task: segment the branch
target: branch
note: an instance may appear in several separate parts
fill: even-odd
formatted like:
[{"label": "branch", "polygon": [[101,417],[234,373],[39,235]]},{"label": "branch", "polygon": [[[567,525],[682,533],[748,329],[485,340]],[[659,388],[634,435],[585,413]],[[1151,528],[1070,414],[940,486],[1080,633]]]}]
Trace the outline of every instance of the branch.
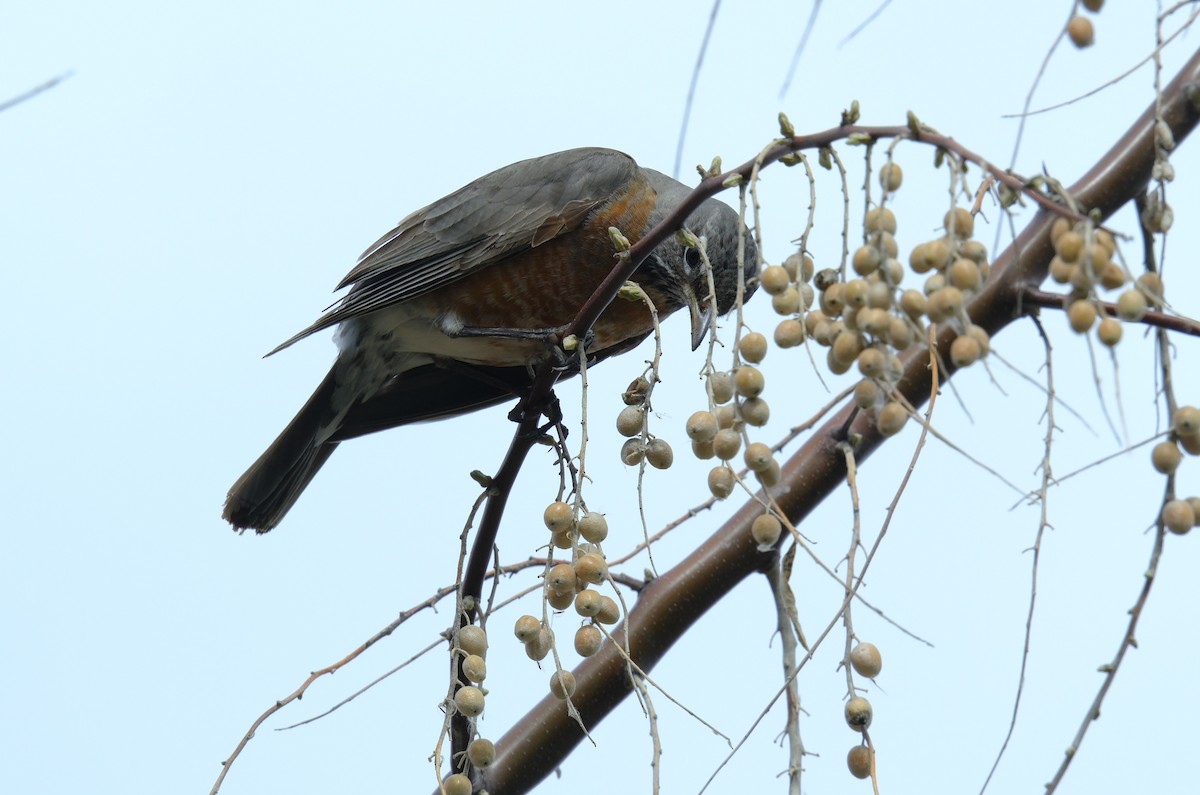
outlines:
[{"label": "branch", "polygon": [[[701,615],[749,575],[769,567],[773,553],[759,552],[749,533],[750,525],[762,508],[754,498],[688,557],[649,584],[627,617],[628,628],[618,627],[613,635],[628,633],[632,657],[643,670],[649,670]],[[483,772],[483,786],[493,795],[512,795],[527,792],[561,763],[583,736],[561,703],[549,695],[537,704],[497,743],[497,760]],[[972,320],[993,335],[1018,317],[1025,288],[1043,282],[1052,253],[1048,231],[1056,214],[1072,214],[1058,207],[1040,211],[1014,242],[997,259],[987,286],[968,306]],[[1154,157],[1152,105],[1082,179],[1068,190],[1080,206],[1095,211],[1102,220],[1133,198],[1148,182]],[[851,418],[853,404],[841,409],[786,462],[775,499],[793,523],[798,523],[845,479],[844,460],[837,452],[838,434]],[[611,643],[574,669],[578,686],[574,697],[585,725],[594,726],[632,692],[627,667]],[[1200,55],[1198,51],[1162,94],[1163,117],[1180,143],[1200,120]],[[768,151],[761,161],[768,164],[797,149],[818,147],[856,132],[872,137],[903,135],[958,152],[964,151],[952,140],[921,130],[916,134],[909,128],[842,128],[783,141]],[[718,192],[731,174],[708,178],[662,225],[642,238],[634,248],[642,256],[663,240],[706,198]],[[914,352],[904,358],[905,372],[897,387],[915,407],[928,399],[930,374],[924,352]],[[872,424],[860,414],[849,429],[863,440],[854,453],[861,463],[884,441]],[[1006,172],[988,166],[988,171],[998,180],[1029,193],[1027,186]],[[747,179],[754,161],[734,170]],[[947,331],[938,342],[948,347],[953,332]],[[613,275],[613,292],[627,274]]]}]

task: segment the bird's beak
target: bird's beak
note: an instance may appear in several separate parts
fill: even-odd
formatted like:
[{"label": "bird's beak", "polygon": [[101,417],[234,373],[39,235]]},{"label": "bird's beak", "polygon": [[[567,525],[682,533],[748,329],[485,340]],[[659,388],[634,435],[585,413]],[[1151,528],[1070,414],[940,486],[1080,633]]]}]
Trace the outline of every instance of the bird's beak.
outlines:
[{"label": "bird's beak", "polygon": [[685,289],[686,299],[690,317],[692,334],[692,350],[698,349],[708,333],[711,327],[713,319],[713,305],[711,301],[700,301],[691,285],[687,285]]}]

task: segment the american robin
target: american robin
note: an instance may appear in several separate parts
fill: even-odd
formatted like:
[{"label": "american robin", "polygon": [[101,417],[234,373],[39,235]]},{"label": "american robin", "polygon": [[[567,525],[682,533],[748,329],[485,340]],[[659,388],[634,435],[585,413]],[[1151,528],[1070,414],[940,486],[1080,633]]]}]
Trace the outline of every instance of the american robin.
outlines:
[{"label": "american robin", "polygon": [[[279,346],[272,354],[315,332],[337,324],[338,357],[327,376],[295,418],[229,491],[223,517],[237,529],[265,533],[277,525],[340,441],[385,428],[460,414],[510,399],[529,386],[532,366],[550,354],[552,334],[564,328],[616,263],[608,228],[617,227],[633,242],[683,200],[691,189],[659,172],[639,167],[630,156],[610,149],[581,148],[523,161],[499,169],[408,216],[367,250],[337,288],[352,287],[347,294],[313,324]],[[670,238],[655,249],[632,277],[651,298],[661,317],[688,306],[695,348],[711,323],[709,288],[698,252]],[[689,217],[687,227],[704,241],[712,267],[717,312],[725,314],[737,298],[739,217],[729,206],[710,198]],[[594,325],[586,348],[596,361],[632,348],[652,331],[651,314],[642,302],[614,301]],[[753,290],[757,251],[747,235],[743,254],[746,296]]]}]

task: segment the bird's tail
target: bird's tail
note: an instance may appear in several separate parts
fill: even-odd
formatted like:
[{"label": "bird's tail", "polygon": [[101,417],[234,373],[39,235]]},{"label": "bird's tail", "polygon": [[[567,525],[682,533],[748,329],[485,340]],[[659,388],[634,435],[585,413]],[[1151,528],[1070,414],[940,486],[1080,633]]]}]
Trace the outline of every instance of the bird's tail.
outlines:
[{"label": "bird's tail", "polygon": [[337,442],[329,440],[344,414],[335,407],[335,393],[338,386],[335,366],[296,416],[268,448],[230,488],[222,516],[237,530],[252,529],[261,534],[273,529],[290,509],[309,482],[337,446]]}]

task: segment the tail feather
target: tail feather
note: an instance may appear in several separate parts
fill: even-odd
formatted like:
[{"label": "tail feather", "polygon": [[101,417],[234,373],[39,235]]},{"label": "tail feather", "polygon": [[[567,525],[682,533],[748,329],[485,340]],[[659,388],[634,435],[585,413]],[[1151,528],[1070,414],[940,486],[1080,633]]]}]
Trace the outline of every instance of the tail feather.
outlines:
[{"label": "tail feather", "polygon": [[306,404],[277,438],[259,458],[230,488],[222,515],[237,531],[252,529],[261,534],[273,529],[282,519],[307,485],[336,447],[338,442],[328,441],[340,420],[333,401],[337,384],[335,373],[332,369]]}]

